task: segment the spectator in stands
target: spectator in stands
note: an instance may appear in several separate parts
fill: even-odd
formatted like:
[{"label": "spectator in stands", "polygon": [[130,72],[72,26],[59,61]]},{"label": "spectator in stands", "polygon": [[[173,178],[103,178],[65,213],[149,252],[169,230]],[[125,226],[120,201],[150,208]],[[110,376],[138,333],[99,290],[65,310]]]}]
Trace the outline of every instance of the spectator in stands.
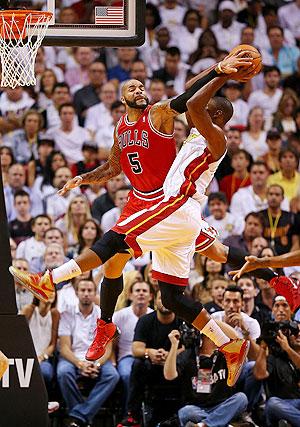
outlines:
[{"label": "spectator in stands", "polygon": [[244,25],[239,22],[235,20],[237,10],[235,5],[232,1],[224,0],[219,5],[219,21],[215,24],[211,26],[211,29],[214,33],[217,39],[218,44],[219,48],[226,51],[230,51],[234,47],[239,44],[240,40],[240,36],[241,30]]},{"label": "spectator in stands", "polygon": [[89,83],[80,89],[75,92],[74,97],[74,105],[79,122],[80,126],[84,126],[87,109],[94,105],[99,103],[99,96],[102,85],[106,82],[107,78],[106,69],[105,64],[99,61],[93,61],[89,66]]},{"label": "spectator in stands", "polygon": [[[78,282],[76,292],[79,302],[76,308],[71,311],[64,311],[61,315],[59,327],[59,333],[61,349],[57,370],[57,376],[62,394],[67,405],[69,418],[68,426],[77,427],[91,422],[103,404],[113,391],[119,379],[119,375],[109,360],[113,346],[109,345],[104,356],[95,363],[86,361],[85,354],[92,341],[93,333],[96,321],[100,316],[100,308],[94,304],[96,292],[96,286],[93,281],[85,279]],[[86,400],[83,400],[82,395],[77,383],[77,379],[83,379],[83,377],[90,380],[94,380],[93,385]]]},{"label": "spectator in stands", "polygon": [[177,45],[181,53],[181,58],[184,63],[187,63],[191,54],[197,49],[198,45],[198,41],[200,36],[202,32],[201,23],[203,19],[200,14],[198,10],[192,9],[188,9],[185,14],[181,25],[177,34]]},{"label": "spectator in stands", "polygon": [[233,173],[222,178],[219,184],[220,191],[222,191],[226,196],[229,204],[233,196],[239,189],[251,185],[250,176],[248,171],[250,166],[251,158],[249,154],[246,150],[238,149],[232,153],[231,158],[231,166],[233,170]]},{"label": "spectator in stands", "polygon": [[[261,161],[256,161],[251,165],[250,170],[250,177],[252,185],[238,190],[233,196],[231,201],[230,210],[234,215],[239,216],[243,218],[250,212],[257,212],[267,208],[267,181],[269,185],[274,182],[268,181],[269,172],[265,163]],[[289,210],[288,200],[285,198],[281,206],[282,209]],[[273,176],[278,174],[274,174]]]},{"label": "spectator in stands", "polygon": [[202,33],[198,41],[198,47],[196,51],[190,55],[189,62],[192,66],[191,73],[196,74],[202,71],[209,66],[215,63],[219,52],[218,43],[215,34],[210,28],[206,28]]},{"label": "spectator in stands", "polygon": [[9,228],[10,238],[11,236],[18,245],[21,241],[33,236],[31,225],[32,217],[30,212],[31,206],[30,197],[28,193],[24,190],[20,190],[15,192],[14,197],[14,208],[16,212],[16,218],[8,224]]},{"label": "spectator in stands", "polygon": [[137,59],[132,62],[130,70],[130,78],[132,79],[136,79],[143,83],[143,84],[146,89],[146,91],[149,89],[150,81],[148,78],[148,73],[147,68],[144,61],[140,59]]},{"label": "spectator in stands", "polygon": [[[83,158],[84,159],[71,166],[72,175],[75,176],[88,172],[94,169],[100,165],[100,163],[98,159],[98,149],[96,144],[92,141],[84,141],[81,148]],[[83,190],[87,188],[88,187],[84,186]]]},{"label": "spectator in stands", "polygon": [[239,279],[238,278],[237,284],[243,291],[243,312],[249,316],[257,320],[261,328],[265,323],[271,319],[270,312],[267,310],[262,310],[256,303],[256,296],[258,295],[259,291],[255,282],[250,275],[246,274]]},{"label": "spectator in stands", "polygon": [[278,129],[276,128],[271,128],[267,133],[266,142],[268,146],[268,152],[259,158],[258,160],[265,162],[268,168],[271,173],[275,173],[278,172],[280,167],[279,162],[279,155],[281,148],[282,144],[281,135]]},{"label": "spectator in stands", "polygon": [[161,24],[161,20],[159,10],[154,4],[150,3],[147,2],[146,6],[145,21],[145,42],[140,48],[139,46],[139,51],[142,57],[144,58],[144,54],[155,45],[156,41],[155,40],[155,29]]},{"label": "spectator in stands", "polygon": [[290,201],[297,196],[300,183],[300,175],[297,171],[299,165],[299,161],[298,154],[291,148],[287,148],[280,151],[279,157],[280,171],[268,177],[268,185],[275,184],[279,184],[284,190],[284,194],[289,201]]},{"label": "spectator in stands", "polygon": [[46,208],[45,211],[52,219],[55,223],[59,218],[62,218],[65,214],[69,205],[69,202],[73,199],[75,195],[81,195],[80,189],[75,189],[61,196],[56,193],[64,186],[66,182],[72,178],[72,174],[70,168],[64,166],[59,168],[55,170],[53,181],[53,185],[55,192],[50,194],[46,196],[44,200]]},{"label": "spectator in stands", "polygon": [[263,230],[263,222],[261,217],[259,213],[255,212],[251,212],[246,215],[245,220],[245,227],[243,233],[239,236],[230,236],[223,241],[224,245],[239,248],[244,251],[250,252],[251,248],[252,241],[257,237],[261,237]]},{"label": "spectator in stands", "polygon": [[125,177],[123,173],[121,174],[109,180],[106,184],[106,193],[102,194],[100,197],[96,198],[93,204],[91,209],[92,215],[100,224],[101,220],[104,213],[115,207],[114,201],[114,197],[117,189],[127,184],[125,182]]},{"label": "spectator in stands", "polygon": [[297,130],[296,123],[294,119],[294,115],[296,110],[299,105],[299,101],[296,94],[290,89],[285,89],[279,102],[277,111],[274,115],[273,125],[280,131],[285,139]]},{"label": "spectator in stands", "polygon": [[15,192],[21,190],[25,191],[30,194],[31,202],[31,212],[32,216],[41,212],[42,212],[41,206],[41,202],[33,193],[31,194],[30,190],[25,184],[25,179],[26,179],[24,166],[20,164],[16,163],[11,165],[8,171],[8,181],[4,188],[4,194],[6,207],[6,211],[8,222],[13,221],[16,217],[16,213],[14,209],[14,196]]},{"label": "spectator in stands", "polygon": [[250,254],[255,256],[259,256],[259,255],[263,249],[268,247],[268,242],[264,237],[260,236],[258,236],[253,239],[250,246]]},{"label": "spectator in stands", "polygon": [[26,91],[20,86],[13,89],[8,87],[3,90],[0,96],[0,123],[1,133],[4,134],[10,131],[21,128],[21,122],[23,114],[29,109],[33,107],[35,103],[34,99],[30,97]]},{"label": "spectator in stands", "polygon": [[198,278],[198,283],[194,284],[191,294],[192,299],[197,300],[195,301],[200,301],[204,304],[208,303],[212,301],[211,288],[212,280],[219,276],[223,274],[224,270],[224,265],[220,263],[210,259],[204,256],[203,265],[203,278]]},{"label": "spectator in stands", "polygon": [[156,103],[164,100],[167,99],[166,92],[166,87],[164,82],[158,79],[152,79],[150,84],[149,91],[149,104],[152,105]]},{"label": "spectator in stands", "polygon": [[94,134],[98,130],[103,127],[110,126],[112,122],[111,108],[112,104],[117,100],[116,86],[111,82],[103,84],[100,90],[99,99],[100,97],[100,102],[87,109],[86,116],[85,124],[85,128]]},{"label": "spectator in stands", "polygon": [[57,341],[59,318],[59,311],[55,308],[56,304],[56,297],[46,302],[39,301],[37,298],[33,298],[32,303],[23,307],[21,312],[26,318],[28,322],[30,331],[32,336],[36,354],[40,365],[41,372],[43,376],[48,392],[49,393],[53,387],[52,381],[54,376],[54,369],[53,356],[56,349]]},{"label": "spectator in stands", "polygon": [[13,131],[6,134],[3,139],[4,144],[12,147],[16,161],[22,164],[28,164],[29,160],[33,157],[37,158],[37,151],[38,143],[40,136],[39,132],[43,129],[44,123],[42,115],[37,111],[30,109],[25,112],[21,122],[22,128]]},{"label": "spectator in stands", "polygon": [[[53,243],[60,245],[62,254],[63,254],[61,263],[60,260],[57,266],[62,264],[63,263],[70,259],[64,255],[64,247],[65,243],[64,240],[64,236],[61,230],[55,227],[50,227],[45,233],[44,237],[44,241],[46,248]],[[38,258],[34,259],[31,264],[31,272],[34,273],[44,271],[46,270],[45,259],[44,261],[45,254]]]},{"label": "spectator in stands", "polygon": [[244,222],[242,218],[237,217],[232,214],[228,212],[228,204],[227,199],[224,193],[220,192],[210,193],[208,199],[208,204],[209,210],[211,215],[206,218],[208,224],[216,229],[219,235],[219,240],[222,241],[226,238],[231,235],[237,235],[241,234],[244,228]]},{"label": "spectator in stands", "polygon": [[[15,281],[15,291],[16,301],[18,312],[19,314],[25,305],[31,304],[33,297],[32,293],[22,286],[19,282]],[[12,257],[13,258],[12,265],[22,271],[27,272],[29,271],[29,264],[27,260],[22,258],[18,258]],[[11,238],[11,249],[13,240]],[[15,248],[14,252],[16,252],[16,245]]]},{"label": "spectator in stands", "polygon": [[[236,387],[228,387],[226,381],[228,373],[224,357],[220,352],[216,352],[216,347],[209,338],[202,336],[200,340],[193,340],[191,347],[180,353],[178,352],[180,333],[178,330],[172,330],[169,335],[171,347],[164,366],[164,375],[167,380],[172,380],[179,378],[182,382],[184,406],[178,411],[178,415],[180,426],[191,427],[201,427],[218,425],[220,427],[226,427],[231,420],[237,417],[246,409],[248,402],[246,395],[240,392],[236,392]],[[236,337],[235,333],[230,327],[230,331],[232,338]],[[224,330],[228,333],[229,327],[224,325]],[[222,329],[222,323],[220,325]]]},{"label": "spectator in stands", "polygon": [[299,99],[300,95],[300,56],[297,61],[297,70],[291,75],[286,78],[283,82],[283,86],[284,88],[288,88],[292,89],[297,95]]},{"label": "spectator in stands", "polygon": [[89,68],[92,63],[95,59],[95,51],[90,47],[74,47],[74,58],[76,63],[74,67],[68,68],[65,73],[65,81],[72,89],[73,94],[77,90],[90,83],[89,76]]},{"label": "spectator in stands", "polygon": [[263,89],[253,91],[250,95],[248,99],[248,105],[251,110],[255,107],[259,107],[263,110],[265,123],[265,129],[269,129],[271,127],[273,114],[276,112],[282,95],[282,89],[279,88],[281,75],[280,76],[280,71],[277,66],[268,66],[270,67],[265,67],[263,72],[264,76],[264,85]]},{"label": "spectator in stands", "polygon": [[293,1],[286,5],[283,5],[279,8],[278,13],[278,18],[281,26],[285,29],[289,29],[292,33],[295,38],[299,41],[300,37],[299,20],[300,22],[300,7],[299,0],[295,0],[297,1]]},{"label": "spectator in stands", "polygon": [[254,41],[255,37],[254,28],[251,26],[246,26],[242,28],[241,33],[241,41],[240,39],[241,44],[246,44],[254,46],[255,45]]},{"label": "spectator in stands", "polygon": [[[37,88],[36,86],[35,91],[39,89],[40,87],[40,81],[41,77],[43,74],[47,69],[51,69],[56,77],[56,81],[60,82],[64,81],[64,74],[61,68],[60,68],[53,64],[53,62],[47,58],[47,52],[44,47],[40,46],[37,51],[37,53],[34,65],[34,70],[37,80]],[[55,58],[55,51],[53,57]],[[55,50],[53,49],[55,48],[50,48],[51,49]]]},{"label": "spectator in stands", "polygon": [[242,135],[242,142],[243,148],[249,152],[255,161],[259,156],[263,155],[267,152],[268,148],[266,144],[266,132],[264,129],[264,119],[263,110],[259,107],[253,107],[249,112],[247,129]]},{"label": "spectator in stands", "polygon": [[171,46],[171,37],[169,29],[165,26],[159,25],[161,26],[156,27],[155,31],[155,35],[156,39],[155,42],[151,48],[146,50],[143,54],[142,57],[146,65],[148,70],[152,73],[160,69],[164,66],[165,62],[166,52],[167,48]]},{"label": "spectator in stands", "polygon": [[297,61],[300,55],[300,50],[295,46],[290,46],[284,45],[284,35],[282,27],[278,26],[273,26],[268,28],[267,33],[270,42],[271,48],[263,51],[263,63],[267,65],[275,65],[279,68],[281,73],[283,77],[293,74],[297,69]]},{"label": "spectator in stands", "polygon": [[41,75],[40,74],[39,89],[37,92],[37,104],[39,108],[39,109],[44,110],[46,109],[53,103],[52,98],[54,86],[58,83],[57,78],[55,72],[51,69],[45,69]]},{"label": "spectator in stands", "polygon": [[241,99],[242,91],[242,85],[238,81],[232,80],[228,80],[224,86],[223,91],[226,98],[232,103],[233,107],[233,115],[227,124],[228,127],[234,126],[238,127],[242,129],[246,128],[249,109],[247,102]]},{"label": "spectator in stands", "polygon": [[115,207],[104,213],[101,219],[101,228],[103,231],[103,233],[105,233],[109,230],[115,225],[119,218],[128,200],[128,197],[131,187],[126,186],[122,186],[116,190],[114,197],[114,201]]},{"label": "spectator in stands", "polygon": [[91,218],[90,208],[87,200],[85,196],[81,194],[77,194],[69,202],[66,213],[63,217],[58,219],[55,223],[55,226],[59,228],[63,233],[65,237],[68,247],[75,246],[78,242],[78,235],[80,227],[84,224],[87,219]]},{"label": "spectator in stands", "polygon": [[[286,336],[280,327],[275,339],[270,342],[266,336],[269,332],[268,328],[264,329],[261,337],[259,353],[253,369],[255,377],[259,380],[264,380],[267,398],[265,413],[268,427],[276,425],[281,420],[286,420],[293,426],[297,426],[300,421],[300,416],[299,405],[300,399],[299,380],[300,360],[299,356],[300,350],[300,336],[297,332],[297,322],[294,326],[293,332],[288,332]],[[284,297],[278,296],[274,300],[273,311],[275,322],[281,322],[284,320],[290,320],[290,309]]]},{"label": "spectator in stands", "polygon": [[184,18],[185,12],[186,12],[186,8],[180,5],[178,0],[164,0],[161,5],[159,9],[160,14],[163,26],[164,25],[167,27],[171,33],[175,33],[180,30],[180,27]]},{"label": "spectator in stands", "polygon": [[112,122],[107,124],[99,129],[97,131],[95,135],[95,141],[98,147],[98,157],[99,161],[105,161],[108,159],[109,153],[114,141],[113,137],[114,129],[122,115],[125,114],[125,106],[121,101],[117,100],[111,104],[110,112],[111,116]]},{"label": "spectator in stands", "polygon": [[29,264],[31,271],[31,264],[34,259],[38,258],[44,254],[45,250],[45,245],[44,241],[45,231],[50,228],[51,224],[51,218],[47,215],[42,214],[37,216],[32,219],[31,227],[34,234],[33,236],[23,241],[18,245],[16,254],[17,258],[23,258],[27,260]]},{"label": "spectator in stands", "polygon": [[152,273],[152,262],[149,262],[145,268],[144,271],[144,278],[147,283],[149,283],[155,294],[158,290],[158,283],[157,279],[154,279]]},{"label": "spectator in stands", "polygon": [[62,104],[59,108],[59,115],[61,122],[60,126],[47,132],[47,136],[55,141],[55,147],[63,153],[68,163],[73,164],[82,160],[83,160],[82,151],[82,146],[84,142],[89,140],[90,138],[89,132],[84,128],[74,124],[75,112],[74,106],[70,103],[65,103],[67,104]]},{"label": "spectator in stands", "polygon": [[0,148],[0,158],[1,164],[2,178],[3,186],[7,185],[8,179],[8,172],[10,167],[14,162],[15,164],[14,155],[12,149],[13,148],[3,145]]},{"label": "spectator in stands", "polygon": [[136,58],[137,54],[136,48],[132,47],[121,47],[117,49],[118,65],[109,69],[108,70],[108,79],[118,84],[130,78],[130,71],[132,63]]},{"label": "spectator in stands", "polygon": [[54,149],[55,142],[51,139],[42,138],[38,140],[37,145],[37,159],[32,158],[28,163],[27,176],[28,187],[32,188],[34,184],[37,177],[43,175],[46,165],[48,156],[51,154]]},{"label": "spectator in stands", "polygon": [[[53,89],[52,98],[53,103],[48,106],[44,113],[45,117],[45,126],[47,130],[54,128],[57,128],[62,124],[59,115],[59,107],[64,104],[71,103],[71,99],[70,88],[66,83],[62,82],[54,85]],[[78,122],[77,116],[73,123],[77,124]]]},{"label": "spectator in stands", "polygon": [[300,229],[299,218],[293,214],[284,210],[281,210],[281,204],[284,198],[284,189],[278,184],[273,184],[268,187],[267,194],[268,208],[260,212],[264,221],[264,227],[263,234],[270,244],[275,250],[278,255],[295,250],[299,249],[299,233]]},{"label": "spectator in stands", "polygon": [[222,311],[223,309],[223,295],[226,289],[230,282],[223,276],[221,275],[217,275],[212,279],[211,280],[211,293],[212,301],[204,305],[205,309],[211,314],[217,311]]},{"label": "spectator in stands", "polygon": [[134,359],[132,352],[132,343],[133,341],[135,328],[138,321],[143,315],[151,313],[153,310],[149,306],[152,297],[150,284],[143,281],[135,281],[129,289],[129,298],[131,302],[130,306],[124,308],[115,312],[112,319],[119,329],[120,333],[117,343],[116,354],[117,352],[117,368],[124,387],[124,393],[123,398],[125,411],[127,414],[127,404],[129,389],[129,383],[131,370]]},{"label": "spectator in stands", "polygon": [[153,78],[158,79],[164,82],[169,88],[173,88],[169,94],[170,96],[174,96],[184,91],[187,74],[188,66],[181,61],[181,57],[180,50],[174,46],[166,49],[166,54],[164,66],[156,71],[153,72]]},{"label": "spectator in stands", "polygon": [[180,325],[181,321],[175,317],[174,313],[164,307],[161,302],[161,295],[159,290],[155,298],[157,310],[152,313],[142,316],[137,322],[134,335],[132,347],[132,353],[135,358],[132,367],[129,386],[128,415],[120,424],[120,426],[136,426],[140,424],[141,414],[141,408],[146,385],[150,387],[157,384],[161,385],[166,383],[163,374],[163,366],[166,360],[170,347],[170,342],[167,335],[174,329],[178,329]]},{"label": "spectator in stands", "polygon": [[10,247],[11,257],[13,261],[15,260],[16,256],[16,252],[17,246],[13,239],[11,238],[9,238]]},{"label": "spectator in stands", "polygon": [[189,134],[188,126],[187,125],[184,121],[179,118],[176,117],[174,120],[174,138],[176,142],[177,151],[179,151],[184,141],[185,141]]},{"label": "spectator in stands", "polygon": [[72,253],[72,258],[76,256],[92,246],[102,235],[102,231],[99,226],[97,222],[92,218],[90,218],[80,225],[78,233],[78,246],[77,244]]},{"label": "spectator in stands", "polygon": [[236,151],[242,147],[241,132],[240,128],[232,127],[226,132],[227,140],[227,152],[224,157],[215,174],[215,177],[220,181],[224,177],[235,172],[231,166],[231,160],[232,156]]}]

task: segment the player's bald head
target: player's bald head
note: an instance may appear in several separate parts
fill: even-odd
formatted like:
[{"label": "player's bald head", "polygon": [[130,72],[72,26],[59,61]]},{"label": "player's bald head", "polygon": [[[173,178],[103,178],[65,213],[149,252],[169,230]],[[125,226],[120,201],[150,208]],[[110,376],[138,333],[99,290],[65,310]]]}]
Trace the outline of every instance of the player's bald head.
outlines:
[{"label": "player's bald head", "polygon": [[233,107],[231,103],[227,98],[223,97],[220,97],[216,96],[218,97],[213,97],[210,101],[208,105],[208,111],[212,119],[212,121],[222,127],[224,127],[226,123],[230,120],[233,114]]}]

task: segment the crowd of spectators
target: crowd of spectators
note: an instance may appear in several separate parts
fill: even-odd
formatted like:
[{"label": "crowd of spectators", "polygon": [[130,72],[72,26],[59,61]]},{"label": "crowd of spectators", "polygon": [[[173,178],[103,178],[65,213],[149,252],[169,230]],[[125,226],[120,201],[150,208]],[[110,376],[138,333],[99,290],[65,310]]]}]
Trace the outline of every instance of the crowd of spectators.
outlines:
[{"label": "crowd of spectators", "polygon": [[[57,193],[71,177],[92,170],[107,160],[113,141],[113,128],[126,109],[119,99],[122,86],[129,78],[139,79],[145,86],[151,104],[173,97],[184,91],[187,80],[224,57],[236,45],[244,43],[257,47],[262,54],[263,70],[246,84],[230,81],[219,91],[233,103],[234,114],[226,129],[228,151],[208,190],[208,202],[204,212],[208,223],[216,229],[222,242],[258,256],[270,256],[300,249],[300,1],[276,0],[152,0],[147,2],[145,43],[141,47],[99,48],[84,47],[70,48],[40,47],[35,67],[38,84],[34,87],[0,88],[0,156],[13,265],[24,271],[36,272],[55,267],[86,250],[118,220],[131,187],[123,173],[110,180],[105,186],[94,184],[77,188],[60,197]],[[206,338],[197,340],[185,351],[177,337],[188,333],[180,331],[181,321],[162,306],[156,282],[151,275],[151,256],[147,254],[138,259],[128,261],[124,271],[124,290],[118,301],[114,319],[121,332],[119,339],[96,364],[85,361],[84,355],[93,337],[93,330],[99,314],[99,292],[103,275],[101,267],[72,281],[58,285],[57,299],[46,304],[39,302],[16,282],[15,287],[18,310],[28,319],[42,373],[51,399],[59,389],[67,412],[69,426],[90,426],[101,407],[121,382],[121,414],[127,421],[121,425],[138,426],[141,421],[142,402],[153,385],[166,391],[170,382],[176,388],[180,379],[184,382],[177,420],[169,421],[181,426],[228,426],[236,416],[253,426],[300,426],[300,339],[293,329],[288,338],[279,331],[277,343],[282,351],[271,349],[265,329],[272,318],[277,322],[290,321],[292,317],[286,301],[275,296],[267,282],[244,275],[234,287],[227,273],[231,268],[195,254],[186,292],[193,298],[201,300],[214,318],[233,329],[236,336],[251,340],[250,354],[236,388],[230,389],[224,384],[227,373],[221,356],[215,357],[213,344]],[[87,6],[85,1],[61,0],[57,15],[60,22],[80,22],[79,10]],[[179,116],[175,121],[175,139],[178,151],[189,132],[185,116]],[[299,279],[300,267],[285,268],[283,273]],[[162,411],[152,419],[157,423],[164,420]],[[44,1],[27,1],[33,8]],[[88,389],[87,398],[82,395],[83,387]]]}]

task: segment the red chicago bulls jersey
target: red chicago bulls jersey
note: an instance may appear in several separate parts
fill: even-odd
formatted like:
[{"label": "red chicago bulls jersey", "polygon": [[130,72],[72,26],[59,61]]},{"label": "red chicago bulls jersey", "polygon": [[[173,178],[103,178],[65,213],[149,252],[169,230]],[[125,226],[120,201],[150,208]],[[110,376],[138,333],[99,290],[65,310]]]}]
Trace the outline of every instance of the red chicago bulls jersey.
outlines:
[{"label": "red chicago bulls jersey", "polygon": [[116,133],[121,151],[121,163],[122,169],[130,181],[134,194],[142,199],[148,199],[151,193],[154,198],[162,195],[162,187],[166,176],[176,156],[176,144],[173,136],[164,134],[155,129],[151,121],[150,112],[152,106],[148,106],[140,117],[137,122],[129,122],[127,114],[122,116],[116,128]]}]

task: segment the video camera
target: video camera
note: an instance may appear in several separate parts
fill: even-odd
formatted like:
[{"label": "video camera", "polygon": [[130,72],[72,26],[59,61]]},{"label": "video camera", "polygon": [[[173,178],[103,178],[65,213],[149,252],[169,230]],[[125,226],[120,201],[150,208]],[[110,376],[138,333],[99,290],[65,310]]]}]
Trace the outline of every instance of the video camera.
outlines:
[{"label": "video camera", "polygon": [[280,330],[286,337],[294,336],[298,336],[299,332],[298,323],[295,321],[282,321],[284,322],[269,321],[264,324],[262,328],[261,335],[257,340],[259,344],[262,340],[267,344],[269,349],[272,354],[276,354],[278,355],[284,353],[276,339]]},{"label": "video camera", "polygon": [[198,346],[198,348],[201,344],[201,335],[199,331],[193,327],[184,322],[180,325],[179,329],[180,335],[180,344],[184,346],[186,349]]}]

